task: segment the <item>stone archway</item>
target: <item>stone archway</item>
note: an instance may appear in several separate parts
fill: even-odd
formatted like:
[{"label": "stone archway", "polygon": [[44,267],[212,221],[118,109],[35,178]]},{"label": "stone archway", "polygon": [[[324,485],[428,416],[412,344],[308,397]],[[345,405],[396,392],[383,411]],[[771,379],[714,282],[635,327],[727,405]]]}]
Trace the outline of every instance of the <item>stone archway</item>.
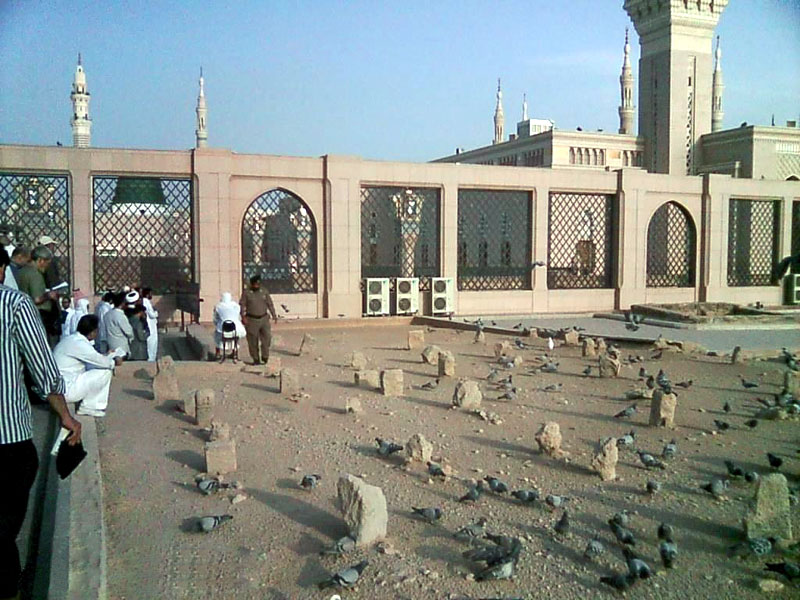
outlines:
[{"label": "stone archway", "polygon": [[647,239],[647,287],[691,287],[695,285],[696,245],[696,228],[688,211],[681,204],[671,201],[664,204],[655,211],[648,226]]}]

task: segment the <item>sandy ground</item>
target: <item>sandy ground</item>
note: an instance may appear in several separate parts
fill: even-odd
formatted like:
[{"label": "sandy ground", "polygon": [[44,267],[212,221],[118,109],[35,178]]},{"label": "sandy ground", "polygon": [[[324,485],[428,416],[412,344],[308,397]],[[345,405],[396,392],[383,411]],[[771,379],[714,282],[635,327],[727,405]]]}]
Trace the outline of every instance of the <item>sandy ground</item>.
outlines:
[{"label": "sandy ground", "polygon": [[[152,399],[150,382],[133,372],[143,365],[126,364],[114,379],[110,409],[100,431],[109,547],[109,586],[112,599],[269,599],[332,598],[333,590],[318,591],[315,585],[330,572],[368,557],[370,563],[357,587],[340,593],[351,599],[494,598],[598,598],[613,593],[598,583],[599,576],[625,567],[605,521],[618,509],[634,511],[631,528],[639,538],[637,549],[660,573],[627,593],[632,598],[748,598],[754,594],[765,561],[727,559],[725,549],[741,537],[741,519],[754,490],[746,483],[733,483],[727,501],[715,501],[697,486],[725,473],[723,459],[730,457],[747,469],[768,472],[765,450],[784,456],[791,484],[797,484],[798,430],[796,422],[763,422],[752,432],[741,425],[756,409],[755,396],[777,391],[783,374],[777,363],[758,362],[736,367],[711,357],[686,358],[667,354],[645,365],[649,371],[664,368],[674,382],[692,377],[695,386],[680,393],[675,432],[647,427],[647,400],[628,423],[611,417],[628,403],[622,394],[636,385],[639,365],[624,368],[618,380],[581,377],[586,362],[577,348],[556,347],[560,373],[529,376],[531,362],[514,370],[521,395],[513,402],[492,400],[500,395],[483,382],[485,408],[501,415],[502,424],[491,424],[472,414],[449,409],[455,381],[445,379],[433,393],[416,389],[435,375],[436,368],[421,363],[419,351],[405,351],[407,327],[364,327],[313,331],[318,347],[313,357],[295,357],[303,331],[275,331],[282,339],[275,350],[285,365],[299,370],[308,398],[296,403],[278,394],[278,381],[240,372],[241,364],[178,363],[179,379],[186,395],[203,386],[217,390],[217,418],[230,424],[237,443],[239,471],[230,478],[241,481],[247,500],[232,505],[230,492],[205,498],[193,486],[194,475],[204,469],[203,446],[207,434],[169,405],[158,405]],[[395,552],[387,555],[368,548],[343,557],[319,557],[319,550],[347,533],[335,503],[337,476],[343,472],[355,473],[383,489],[389,505],[389,541]],[[477,583],[466,578],[473,567],[460,556],[469,546],[452,538],[452,531],[482,516],[488,518],[490,530],[520,536],[525,544],[516,577],[510,581]],[[495,474],[514,488],[530,487],[571,497],[572,533],[561,539],[551,529],[561,512],[551,512],[542,504],[523,506],[506,497],[485,495],[474,507],[455,502],[466,491],[464,480]],[[617,481],[603,483],[587,468],[598,438],[620,435],[634,429],[638,447],[657,453],[674,436],[680,449],[666,472],[646,472],[633,452],[621,452]],[[431,482],[421,468],[406,470],[374,453],[376,435],[404,443],[414,433],[423,433],[457,473],[445,482]],[[484,379],[493,360],[492,344],[500,338],[489,334],[486,345],[472,344],[472,334],[440,330],[426,332],[426,340],[456,353],[458,375]],[[402,368],[406,375],[406,398],[384,398],[380,392],[354,388],[352,372],[340,365],[351,350],[364,350],[375,368]],[[538,453],[533,437],[541,422],[559,421],[570,460],[554,460]],[[680,555],[675,569],[666,573],[658,560],[656,528],[662,520],[675,526]],[[234,515],[233,521],[211,534],[193,533],[196,516],[224,513]],[[431,526],[410,516],[410,506],[441,506],[445,517]],[[606,543],[607,553],[593,563],[581,558],[586,542],[596,535]],[[297,488],[304,473],[321,473],[324,481],[311,493]],[[365,412],[358,416],[342,412],[347,396],[360,396]],[[725,434],[711,435],[714,418],[724,418],[735,427]],[[643,493],[647,479],[663,481],[663,490],[653,497]],[[762,381],[758,389],[744,391],[738,374]],[[774,598],[799,597],[798,588],[787,584]],[[530,360],[542,353],[544,341],[535,341],[537,347],[522,354]],[[564,383],[560,393],[539,391],[549,383]],[[733,405],[733,413],[725,417],[720,409],[725,399]],[[641,345],[622,352],[650,356]],[[793,509],[795,532],[800,530],[797,508]]]}]

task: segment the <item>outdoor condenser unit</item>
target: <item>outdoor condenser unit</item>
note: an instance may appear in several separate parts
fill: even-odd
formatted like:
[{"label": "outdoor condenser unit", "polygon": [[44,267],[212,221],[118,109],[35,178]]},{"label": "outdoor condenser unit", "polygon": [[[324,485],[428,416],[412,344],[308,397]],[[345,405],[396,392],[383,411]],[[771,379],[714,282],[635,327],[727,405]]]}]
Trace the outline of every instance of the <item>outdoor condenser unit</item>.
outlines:
[{"label": "outdoor condenser unit", "polygon": [[432,294],[432,315],[448,315],[454,312],[454,278],[431,278]]},{"label": "outdoor condenser unit", "polygon": [[791,273],[785,277],[785,300],[787,305],[795,305],[800,304],[800,274],[795,274]]},{"label": "outdoor condenser unit", "polygon": [[396,314],[416,314],[418,311],[419,297],[419,278],[396,278]]},{"label": "outdoor condenser unit", "polygon": [[390,282],[388,278],[367,278],[365,281],[366,295],[366,314],[369,316],[380,316],[390,314],[390,305],[389,298]]}]

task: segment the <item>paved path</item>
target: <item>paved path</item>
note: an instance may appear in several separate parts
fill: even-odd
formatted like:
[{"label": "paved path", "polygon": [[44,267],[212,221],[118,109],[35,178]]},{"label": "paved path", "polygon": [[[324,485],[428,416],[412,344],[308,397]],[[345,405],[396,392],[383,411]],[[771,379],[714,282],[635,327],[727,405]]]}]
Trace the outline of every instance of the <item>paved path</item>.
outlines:
[{"label": "paved path", "polygon": [[[536,327],[555,328],[576,326],[585,328],[587,334],[600,337],[621,336],[644,339],[654,339],[660,334],[669,340],[697,342],[709,350],[730,352],[734,346],[739,345],[746,350],[762,350],[779,349],[783,347],[800,349],[800,328],[707,330],[680,329],[642,325],[637,332],[631,332],[625,329],[625,322],[608,319],[581,316],[577,317],[542,318],[503,318],[495,320],[499,326],[511,327],[521,321],[525,327]],[[484,317],[484,322],[489,323],[490,319]]]}]

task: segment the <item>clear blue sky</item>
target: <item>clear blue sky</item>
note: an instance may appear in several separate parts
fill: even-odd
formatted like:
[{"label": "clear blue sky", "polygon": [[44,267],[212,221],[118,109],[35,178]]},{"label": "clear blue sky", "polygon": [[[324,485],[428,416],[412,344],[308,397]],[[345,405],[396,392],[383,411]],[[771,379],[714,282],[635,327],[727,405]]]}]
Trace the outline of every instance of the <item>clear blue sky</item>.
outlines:
[{"label": "clear blue sky", "polygon": [[[198,70],[204,66],[209,113],[209,144],[241,152],[313,156],[329,153],[352,154],[375,159],[424,161],[452,153],[456,146],[471,148],[491,142],[496,78],[503,79],[507,133],[520,117],[522,94],[527,91],[531,117],[552,118],[558,127],[617,130],[618,83],[624,31],[629,22],[620,0],[518,1],[282,1],[220,2],[160,1],[0,0],[0,143],[71,144],[69,94],[77,53],[82,52],[92,98],[93,146],[177,149],[193,147]],[[768,125],[774,112],[777,124],[800,117],[800,0],[731,0],[717,29],[723,40],[726,128],[743,122]],[[634,66],[638,58],[638,40],[632,30]]]}]

